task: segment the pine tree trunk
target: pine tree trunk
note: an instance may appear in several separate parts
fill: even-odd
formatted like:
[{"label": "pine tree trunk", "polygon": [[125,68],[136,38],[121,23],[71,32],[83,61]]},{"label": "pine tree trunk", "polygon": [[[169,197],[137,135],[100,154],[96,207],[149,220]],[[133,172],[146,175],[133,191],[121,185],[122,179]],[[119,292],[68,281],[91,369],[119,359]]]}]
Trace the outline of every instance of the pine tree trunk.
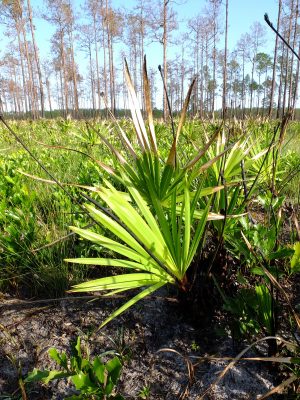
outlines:
[{"label": "pine tree trunk", "polygon": [[90,76],[91,90],[92,100],[92,104],[93,116],[95,116],[95,112],[96,108],[95,103],[95,96],[94,79],[94,75],[93,71],[92,58],[91,43],[89,43],[88,52],[89,50],[89,62]]},{"label": "pine tree trunk", "polygon": [[[290,72],[289,92],[288,97],[288,108],[290,109],[292,106],[293,94],[292,96],[293,90],[293,80],[294,60],[294,53],[292,53],[291,63]],[[296,46],[297,35],[298,31],[298,15],[299,13],[298,8],[299,4],[299,0],[297,0],[297,2],[295,6],[295,14],[293,11],[294,19],[294,31],[292,47],[294,50]]]},{"label": "pine tree trunk", "polygon": [[29,54],[28,45],[25,28],[23,23],[21,23],[21,28],[23,39],[24,46],[25,50],[25,56],[27,64],[28,78],[29,90],[31,101],[31,113],[34,120],[37,116],[37,103],[34,88],[33,76],[32,65],[31,60]]},{"label": "pine tree trunk", "polygon": [[281,105],[281,95],[282,91],[283,73],[283,60],[284,48],[284,44],[282,41],[281,63],[280,61],[280,79],[278,93],[278,98],[277,107],[276,118],[278,118],[280,117]]},{"label": "pine tree trunk", "polygon": [[[297,66],[295,78],[295,85],[293,95],[293,101],[292,105],[293,115],[293,117],[295,113],[296,103],[298,95],[298,85],[299,79],[300,65],[299,58],[297,61]],[[299,44],[298,51],[298,55],[300,58],[300,41]]]},{"label": "pine tree trunk", "polygon": [[[287,47],[286,51],[286,55],[284,71],[285,71],[284,88],[283,96],[282,109],[283,114],[284,116],[287,100],[288,81],[289,61],[289,57],[290,51]],[[294,1],[295,0],[292,0],[290,12],[289,23],[288,35],[286,39],[289,44],[290,44],[290,40],[292,28],[293,15]]]},{"label": "pine tree trunk", "polygon": [[94,14],[93,19],[94,38],[95,53],[96,67],[97,89],[97,91],[98,103],[99,114],[100,114],[101,104],[101,98],[100,81],[99,66],[98,47],[97,42],[96,23],[96,17]]},{"label": "pine tree trunk", "polygon": [[[275,45],[274,54],[273,68],[272,83],[271,93],[270,98],[270,102],[268,114],[269,118],[273,117],[272,116],[272,113],[274,98],[276,83],[276,69],[277,63],[278,43],[278,36],[276,35]],[[278,5],[278,12],[277,27],[277,31],[279,31],[280,26],[280,22],[282,6],[282,0],[279,0]]]},{"label": "pine tree trunk", "polygon": [[226,0],[226,9],[225,28],[225,48],[224,57],[223,76],[223,94],[222,105],[223,115],[223,119],[225,119],[226,115],[226,107],[227,78],[227,57],[228,37],[228,0]]},{"label": "pine tree trunk", "polygon": [[32,18],[32,11],[31,7],[30,0],[27,0],[28,14],[31,32],[32,41],[34,50],[34,54],[36,66],[37,68],[39,85],[40,95],[41,112],[41,116],[44,117],[44,93],[42,80],[42,76],[40,64],[38,48],[36,44],[35,37],[34,28]]},{"label": "pine tree trunk", "polygon": [[[105,30],[106,32],[105,25],[105,17],[102,17],[102,37],[103,57],[103,67],[104,87],[104,95],[106,106],[106,117],[108,117],[108,111],[107,107],[108,103],[108,94],[107,75],[107,60],[106,47],[106,43],[105,39],[106,35]],[[107,14],[106,17],[107,19]]]},{"label": "pine tree trunk", "polygon": [[[167,8],[169,1],[170,0],[164,0],[163,15],[163,69],[164,75],[163,73],[164,85],[166,89],[167,87],[168,70],[167,65],[167,14]],[[164,89],[163,96],[163,111],[164,121],[166,122],[168,117],[168,113],[167,96]]]},{"label": "pine tree trunk", "polygon": [[52,112],[51,96],[50,83],[49,79],[47,77],[46,81],[46,85],[48,94],[48,101],[49,105],[50,115],[51,119],[53,117]]},{"label": "pine tree trunk", "polygon": [[253,86],[254,74],[255,62],[256,61],[252,60],[252,65],[251,76],[251,80],[250,97],[250,114],[251,116],[253,101]]},{"label": "pine tree trunk", "polygon": [[63,93],[62,98],[64,98],[64,114],[65,118],[67,118],[68,112],[69,100],[68,83],[66,67],[65,53],[63,32],[61,31],[60,36],[61,34],[61,60],[62,74],[61,79],[63,82]]},{"label": "pine tree trunk", "polygon": [[245,49],[243,49],[242,67],[242,72],[243,76],[242,77],[242,117],[244,120],[245,116],[245,108],[246,100],[245,75]]},{"label": "pine tree trunk", "polygon": [[73,33],[73,27],[71,24],[69,27],[69,31],[70,51],[71,60],[72,78],[73,83],[74,99],[74,105],[75,117],[77,117],[79,112],[79,101],[78,97],[77,78],[77,74],[75,60],[74,52]]},{"label": "pine tree trunk", "polygon": [[23,53],[20,34],[19,28],[16,23],[16,33],[17,31],[18,44],[20,59],[21,68],[23,85],[23,91],[25,108],[25,112],[27,115],[28,111],[28,103],[26,85],[25,70],[24,66]]}]

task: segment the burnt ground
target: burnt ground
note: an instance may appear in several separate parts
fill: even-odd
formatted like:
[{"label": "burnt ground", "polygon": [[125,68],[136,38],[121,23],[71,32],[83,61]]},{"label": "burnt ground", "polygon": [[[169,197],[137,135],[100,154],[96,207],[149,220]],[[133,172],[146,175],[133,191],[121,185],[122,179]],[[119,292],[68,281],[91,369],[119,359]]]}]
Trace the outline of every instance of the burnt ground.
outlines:
[{"label": "burnt ground", "polygon": [[[22,399],[18,384],[18,372],[23,377],[35,367],[39,369],[56,368],[55,363],[49,358],[47,350],[52,347],[69,352],[71,341],[79,335],[88,342],[92,355],[99,355],[105,351],[114,350],[123,355],[124,365],[118,390],[128,400],[141,398],[140,393],[147,386],[150,390],[149,399],[199,399],[201,395],[217,377],[227,364],[225,361],[201,362],[194,368],[194,377],[189,376],[186,361],[187,357],[194,364],[199,361],[197,357],[215,356],[226,357],[236,356],[240,350],[246,347],[246,342],[237,346],[226,332],[222,318],[216,312],[209,321],[200,320],[195,324],[185,319],[183,311],[174,300],[165,297],[166,293],[162,292],[156,297],[143,301],[96,333],[95,330],[108,314],[124,301],[119,299],[104,299],[88,302],[84,299],[37,302],[25,302],[3,295],[0,302],[0,399]],[[249,362],[238,362],[227,374],[223,380],[211,389],[205,398],[218,400],[233,399],[257,399],[277,384],[277,372],[271,372],[267,363]],[[47,386],[41,383],[26,386],[27,399],[32,400],[62,399],[73,394],[74,390],[66,380],[52,382]],[[174,349],[177,353],[166,350],[157,352],[161,349]],[[261,352],[268,351],[262,347]]]}]

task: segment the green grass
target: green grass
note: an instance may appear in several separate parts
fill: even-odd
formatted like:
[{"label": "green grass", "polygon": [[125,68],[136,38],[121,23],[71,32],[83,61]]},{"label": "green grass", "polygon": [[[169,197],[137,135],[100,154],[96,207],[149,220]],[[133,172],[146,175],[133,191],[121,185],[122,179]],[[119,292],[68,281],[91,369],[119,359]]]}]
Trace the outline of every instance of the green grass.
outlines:
[{"label": "green grass", "polygon": [[[111,245],[104,248],[103,239],[89,242],[76,235],[69,236],[66,240],[58,240],[70,234],[70,225],[84,237],[107,238],[115,241],[134,242],[129,232],[111,228],[115,222],[103,224],[103,229],[95,225],[89,235],[82,228],[92,221],[79,205],[83,201],[80,188],[75,185],[101,186],[106,179],[118,190],[126,190],[126,181],[113,179],[97,162],[101,162],[112,168],[119,167],[116,158],[98,135],[97,131],[121,153],[135,173],[135,161],[129,158],[122,144],[115,124],[110,121],[91,122],[56,119],[31,122],[15,121],[11,125],[24,142],[47,169],[63,186],[73,199],[59,186],[45,181],[52,180],[4,129],[0,126],[0,291],[9,291],[14,294],[31,297],[60,297],[75,284],[78,291],[85,291],[91,280],[102,278],[100,289],[116,288],[116,266],[122,266],[118,289],[129,289],[128,281],[123,282],[125,259],[117,260]],[[204,283],[205,267],[212,268],[214,282],[223,301],[223,311],[230,314],[231,330],[234,335],[250,339],[258,335],[275,335],[283,316],[296,314],[281,303],[281,288],[274,284],[274,277],[280,282],[300,270],[299,259],[294,257],[295,264],[293,272],[291,262],[297,238],[288,226],[282,206],[284,199],[293,205],[299,206],[300,188],[300,122],[290,122],[278,160],[274,191],[272,179],[277,142],[266,157],[251,158],[270,146],[277,122],[248,120],[243,122],[227,121],[223,130],[229,142],[225,145],[220,136],[201,159],[191,180],[191,192],[195,193],[203,183],[209,188],[228,183],[226,189],[204,195],[194,205],[204,209],[209,201],[212,211],[221,214],[229,210],[228,214],[241,213],[250,210],[257,219],[254,223],[247,217],[210,222],[207,226],[207,245],[195,258],[196,269],[203,268],[204,272],[194,286],[198,290]],[[139,194],[131,193],[131,202],[124,207],[124,198],[118,193],[108,200],[109,191],[88,194],[115,212],[137,237],[144,226],[143,244],[148,243],[154,234],[157,249],[164,243],[159,238],[159,230],[172,220],[172,236],[168,243],[169,247],[174,246],[172,257],[180,252],[187,258],[190,239],[196,230],[197,223],[189,219],[190,213],[182,204],[187,204],[190,196],[188,188],[184,188],[184,198],[180,191],[160,208],[160,202],[144,205],[149,189],[139,185],[141,176],[137,176],[136,182]],[[221,126],[220,122],[188,120],[183,128],[177,148],[176,161],[181,166],[186,164],[203,145]],[[163,167],[173,140],[172,127],[156,121],[156,133],[159,146],[158,169]],[[245,209],[245,187],[241,184],[242,176],[241,157],[245,157],[244,149],[251,142],[253,147],[245,159],[245,186],[249,191],[258,172],[257,184]],[[126,119],[118,121],[129,138],[137,155],[141,155],[132,123]],[[239,146],[230,149],[200,176],[199,167],[240,139]],[[87,265],[62,261],[63,259],[88,258]],[[139,284],[145,293],[149,278],[148,272]],[[161,262],[155,269],[166,266],[166,252],[157,259]],[[184,313],[194,312],[196,308],[186,306]],[[178,283],[182,276],[176,277],[172,283]],[[134,287],[136,272],[131,275]],[[270,355],[275,353],[270,344]],[[98,211],[98,219],[105,220],[104,213],[100,219]],[[155,215],[155,205],[160,212]],[[184,231],[184,236],[179,236],[180,230]],[[127,216],[130,208],[132,218]],[[175,211],[165,210],[168,206]],[[131,304],[138,300],[136,295]],[[145,227],[145,219],[150,225]],[[292,351],[286,355],[296,355]],[[181,170],[177,165],[174,171]],[[176,214],[176,208],[182,211]]]},{"label": "green grass", "polygon": [[[63,259],[68,258],[93,256],[100,250],[97,246],[92,246],[74,236],[37,252],[33,250],[46,246],[71,232],[68,226],[73,225],[82,226],[90,221],[81,210],[57,185],[41,182],[21,174],[19,171],[45,179],[51,179],[47,175],[14,140],[4,128],[0,128],[0,291],[13,290],[18,293],[24,291],[30,296],[61,296],[69,286],[100,274],[86,267],[64,263]],[[100,186],[107,175],[91,158],[101,161],[113,167],[114,160],[108,148],[100,139],[94,129],[87,129],[86,121],[66,121],[57,119],[31,122],[15,121],[11,123],[12,128],[17,132],[35,155],[60,182],[82,185]],[[185,124],[178,147],[180,160],[184,162],[203,143],[205,134],[210,136],[218,125],[191,119]],[[300,124],[293,121],[288,130],[286,144],[283,149],[280,165],[284,170],[281,180],[289,176],[300,165]],[[111,121],[103,121],[89,123],[122,152],[123,148],[115,126]],[[171,127],[157,122],[156,130],[161,150],[169,148],[172,138]],[[299,173],[282,189],[289,199],[295,203],[299,200]],[[265,140],[267,131],[271,129],[267,123],[250,121],[245,128],[255,136]],[[129,137],[133,137],[134,128],[129,120],[121,120],[121,124]],[[80,191],[77,187],[66,186],[67,190],[81,202]],[[241,128],[233,124],[229,129],[233,137],[241,135]],[[60,148],[50,148],[43,145],[58,146],[76,150],[76,152]],[[167,154],[161,154],[162,159]]]}]

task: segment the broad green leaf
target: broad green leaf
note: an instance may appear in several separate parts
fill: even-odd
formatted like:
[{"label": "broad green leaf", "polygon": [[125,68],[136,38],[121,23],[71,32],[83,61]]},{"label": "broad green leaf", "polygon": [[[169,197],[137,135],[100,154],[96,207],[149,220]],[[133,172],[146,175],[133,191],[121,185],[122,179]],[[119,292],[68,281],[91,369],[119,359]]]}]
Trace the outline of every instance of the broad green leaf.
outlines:
[{"label": "broad green leaf", "polygon": [[99,357],[96,357],[93,364],[93,371],[99,382],[103,384],[105,381],[105,366]]},{"label": "broad green leaf", "polygon": [[111,218],[103,213],[103,212],[90,205],[86,205],[86,207],[93,218],[103,226],[108,229],[137,252],[147,257],[148,255],[146,251],[142,247],[123,227]]},{"label": "broad green leaf", "polygon": [[116,385],[121,373],[122,365],[118,357],[114,357],[113,359],[107,362],[105,366],[108,372],[110,377],[115,386]]},{"label": "broad green leaf", "polygon": [[62,352],[63,353],[58,353],[57,349],[56,348],[52,348],[50,349],[49,349],[48,353],[51,358],[52,359],[57,362],[57,364],[64,368],[64,369],[68,369],[67,358],[66,353]]},{"label": "broad green leaf", "polygon": [[271,252],[269,255],[268,259],[270,260],[286,258],[291,256],[296,253],[294,253],[293,249],[284,247],[282,248],[281,248],[275,252]]},{"label": "broad green leaf", "polygon": [[165,240],[164,239],[157,223],[154,217],[146,203],[143,199],[139,194],[137,190],[132,187],[129,186],[128,189],[138,207],[145,219],[149,227],[156,236],[158,240],[163,242]]},{"label": "broad green leaf", "polygon": [[94,384],[91,380],[89,376],[90,375],[85,373],[81,371],[77,374],[72,376],[71,379],[73,382],[77,390],[83,390],[86,388],[92,388],[96,386]]},{"label": "broad green leaf", "polygon": [[56,370],[49,371],[45,370],[46,371],[41,371],[35,368],[34,369],[31,373],[30,372],[24,381],[29,382],[42,381],[47,384],[52,380],[70,376],[70,374],[69,373]]},{"label": "broad green leaf", "polygon": [[81,343],[80,338],[78,335],[76,342],[75,347],[74,345],[75,352],[74,352],[76,357],[80,357],[82,356],[81,351]]},{"label": "broad green leaf", "polygon": [[[208,196],[224,189],[224,186],[217,186],[215,187],[208,187],[201,189],[199,195],[198,193],[198,198]],[[162,203],[164,207],[172,208],[171,207],[171,200],[168,198],[162,202]],[[184,194],[181,194],[176,197],[176,204],[181,203],[184,201]],[[193,199],[195,196],[197,192],[195,190],[194,192],[190,192],[189,197],[190,195],[190,199]]]},{"label": "broad green leaf", "polygon": [[291,267],[292,273],[300,272],[300,242],[296,242],[294,245],[294,254],[291,260]]}]

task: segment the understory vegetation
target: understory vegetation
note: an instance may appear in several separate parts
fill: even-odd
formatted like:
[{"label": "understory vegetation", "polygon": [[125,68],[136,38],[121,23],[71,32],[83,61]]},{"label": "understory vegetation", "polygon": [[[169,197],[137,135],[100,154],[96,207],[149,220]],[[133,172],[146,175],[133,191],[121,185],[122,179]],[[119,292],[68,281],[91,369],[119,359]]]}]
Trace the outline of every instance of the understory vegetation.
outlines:
[{"label": "understory vegetation", "polygon": [[[0,168],[0,291],[27,298],[46,298],[66,296],[65,292],[91,292],[96,296],[109,296],[129,291],[123,304],[101,323],[102,327],[140,301],[164,286],[171,287],[169,293],[178,298],[187,317],[197,326],[197,320],[211,317],[212,310],[217,309],[226,315],[227,327],[235,339],[247,339],[248,343],[266,340],[268,344],[268,361],[285,365],[281,386],[275,392],[289,386],[290,393],[296,393],[299,383],[300,369],[299,338],[295,333],[300,327],[298,313],[300,299],[296,292],[300,269],[300,240],[299,217],[300,192],[299,179],[300,151],[299,122],[258,120],[206,120],[186,119],[190,90],[180,117],[170,124],[154,121],[147,92],[147,75],[145,81],[147,116],[146,126],[137,104],[137,100],[128,71],[126,75],[133,119],[76,121],[68,120],[45,120],[30,122],[13,122],[9,125],[19,138],[17,143],[5,125],[1,127]],[[53,379],[70,377],[79,393],[69,398],[122,398],[120,394],[114,395],[113,388],[119,376],[124,358],[114,358],[106,363],[99,358],[92,360],[82,357],[79,338],[75,352],[69,363],[66,356],[52,349],[50,354],[63,371],[33,371],[22,384],[38,380],[48,382]],[[48,173],[24,150],[26,145]]]}]

